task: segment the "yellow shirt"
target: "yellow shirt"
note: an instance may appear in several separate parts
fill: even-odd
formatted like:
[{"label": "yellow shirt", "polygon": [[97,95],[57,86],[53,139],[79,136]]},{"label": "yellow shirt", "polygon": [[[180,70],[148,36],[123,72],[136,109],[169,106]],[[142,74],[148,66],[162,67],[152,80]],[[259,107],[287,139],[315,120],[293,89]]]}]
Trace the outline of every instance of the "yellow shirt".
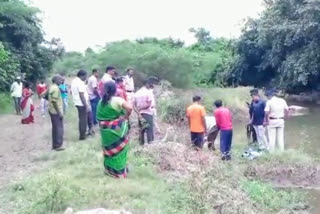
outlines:
[{"label": "yellow shirt", "polygon": [[52,114],[57,114],[57,112],[53,105],[53,102],[56,102],[59,109],[60,113],[63,113],[63,106],[61,94],[60,90],[57,84],[52,84],[49,89],[49,112]]}]

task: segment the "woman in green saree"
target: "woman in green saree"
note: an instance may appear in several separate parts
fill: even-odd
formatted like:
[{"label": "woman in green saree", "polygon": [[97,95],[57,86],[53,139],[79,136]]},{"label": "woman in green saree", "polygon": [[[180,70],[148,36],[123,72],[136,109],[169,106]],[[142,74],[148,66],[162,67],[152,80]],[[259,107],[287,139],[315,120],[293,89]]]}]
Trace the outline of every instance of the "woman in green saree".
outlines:
[{"label": "woman in green saree", "polygon": [[116,90],[116,86],[112,81],[105,83],[104,87],[105,93],[102,100],[99,103],[97,109],[97,118],[99,122],[100,130],[102,141],[103,152],[104,158],[104,171],[106,174],[116,178],[126,178],[127,174],[127,161],[128,145],[129,141],[128,136],[128,120],[130,115],[132,111],[132,106],[127,102],[123,99],[115,96]]}]

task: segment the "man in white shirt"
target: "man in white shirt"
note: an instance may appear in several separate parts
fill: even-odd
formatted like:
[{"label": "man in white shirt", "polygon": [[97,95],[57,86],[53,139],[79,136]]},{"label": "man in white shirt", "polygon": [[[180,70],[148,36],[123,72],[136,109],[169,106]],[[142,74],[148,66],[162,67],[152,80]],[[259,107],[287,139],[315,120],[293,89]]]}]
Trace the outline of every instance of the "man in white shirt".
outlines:
[{"label": "man in white shirt", "polygon": [[100,81],[98,85],[98,91],[101,98],[103,97],[104,93],[104,84],[109,81],[115,82],[113,78],[114,78],[116,71],[115,67],[111,66],[107,66],[105,74],[103,76]]},{"label": "man in white shirt", "polygon": [[10,88],[11,93],[11,97],[13,98],[15,110],[17,115],[21,114],[21,110],[20,105],[22,93],[23,85],[21,81],[21,77],[17,77],[15,82],[11,85],[11,90]]},{"label": "man in white shirt", "polygon": [[98,92],[98,82],[99,72],[97,69],[93,69],[91,77],[88,80],[88,90],[90,101],[91,106],[92,110],[92,120],[94,125],[97,125],[96,114],[96,112],[97,106],[100,100],[100,96]]},{"label": "man in white shirt", "polygon": [[87,72],[83,70],[81,70],[77,73],[77,77],[72,81],[71,86],[71,91],[73,98],[74,105],[75,105],[78,111],[79,121],[79,131],[80,135],[79,139],[81,140],[85,140],[86,138],[88,112],[90,107],[89,102],[89,97],[85,82],[87,78]]},{"label": "man in white shirt", "polygon": [[134,70],[130,68],[128,69],[127,70],[127,74],[128,75],[124,76],[124,82],[127,96],[129,104],[130,103],[132,103],[132,101],[135,89],[134,85],[134,81],[133,76]]},{"label": "man in white shirt", "polygon": [[285,100],[276,96],[275,94],[276,94],[275,90],[270,90],[265,93],[268,98],[265,109],[265,125],[267,125],[269,138],[269,148],[270,152],[274,152],[276,144],[278,145],[280,151],[284,151],[284,134],[285,120],[288,116],[289,112],[289,109],[287,104]]}]

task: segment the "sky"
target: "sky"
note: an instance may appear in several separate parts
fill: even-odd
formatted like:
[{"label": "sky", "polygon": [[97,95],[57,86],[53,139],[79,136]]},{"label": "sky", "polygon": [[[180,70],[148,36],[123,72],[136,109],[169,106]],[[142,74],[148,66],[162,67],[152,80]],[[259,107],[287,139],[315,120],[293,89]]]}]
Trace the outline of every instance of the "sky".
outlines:
[{"label": "sky", "polygon": [[263,9],[262,0],[30,0],[32,5],[39,8],[42,12],[39,17],[43,20],[42,24],[47,40],[53,37],[61,39],[67,51],[83,51],[88,47],[96,47],[103,46],[108,42],[117,41],[125,39],[133,40],[138,38],[149,37],[166,38],[170,36],[173,38],[182,40],[189,44],[194,42],[193,34],[188,31],[191,27],[203,27],[209,30],[213,37],[221,37],[234,38],[240,35],[241,29],[246,18],[251,17],[256,18]]}]

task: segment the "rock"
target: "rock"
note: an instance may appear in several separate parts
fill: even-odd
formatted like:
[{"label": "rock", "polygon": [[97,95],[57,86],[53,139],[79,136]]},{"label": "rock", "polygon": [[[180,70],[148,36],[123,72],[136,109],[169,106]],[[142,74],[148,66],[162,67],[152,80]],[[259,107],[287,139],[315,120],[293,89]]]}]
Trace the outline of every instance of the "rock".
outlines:
[{"label": "rock", "polygon": [[133,213],[123,210],[107,210],[103,208],[99,208],[90,210],[79,211],[74,213],[72,208],[68,208],[64,213],[65,214],[131,214]]}]

